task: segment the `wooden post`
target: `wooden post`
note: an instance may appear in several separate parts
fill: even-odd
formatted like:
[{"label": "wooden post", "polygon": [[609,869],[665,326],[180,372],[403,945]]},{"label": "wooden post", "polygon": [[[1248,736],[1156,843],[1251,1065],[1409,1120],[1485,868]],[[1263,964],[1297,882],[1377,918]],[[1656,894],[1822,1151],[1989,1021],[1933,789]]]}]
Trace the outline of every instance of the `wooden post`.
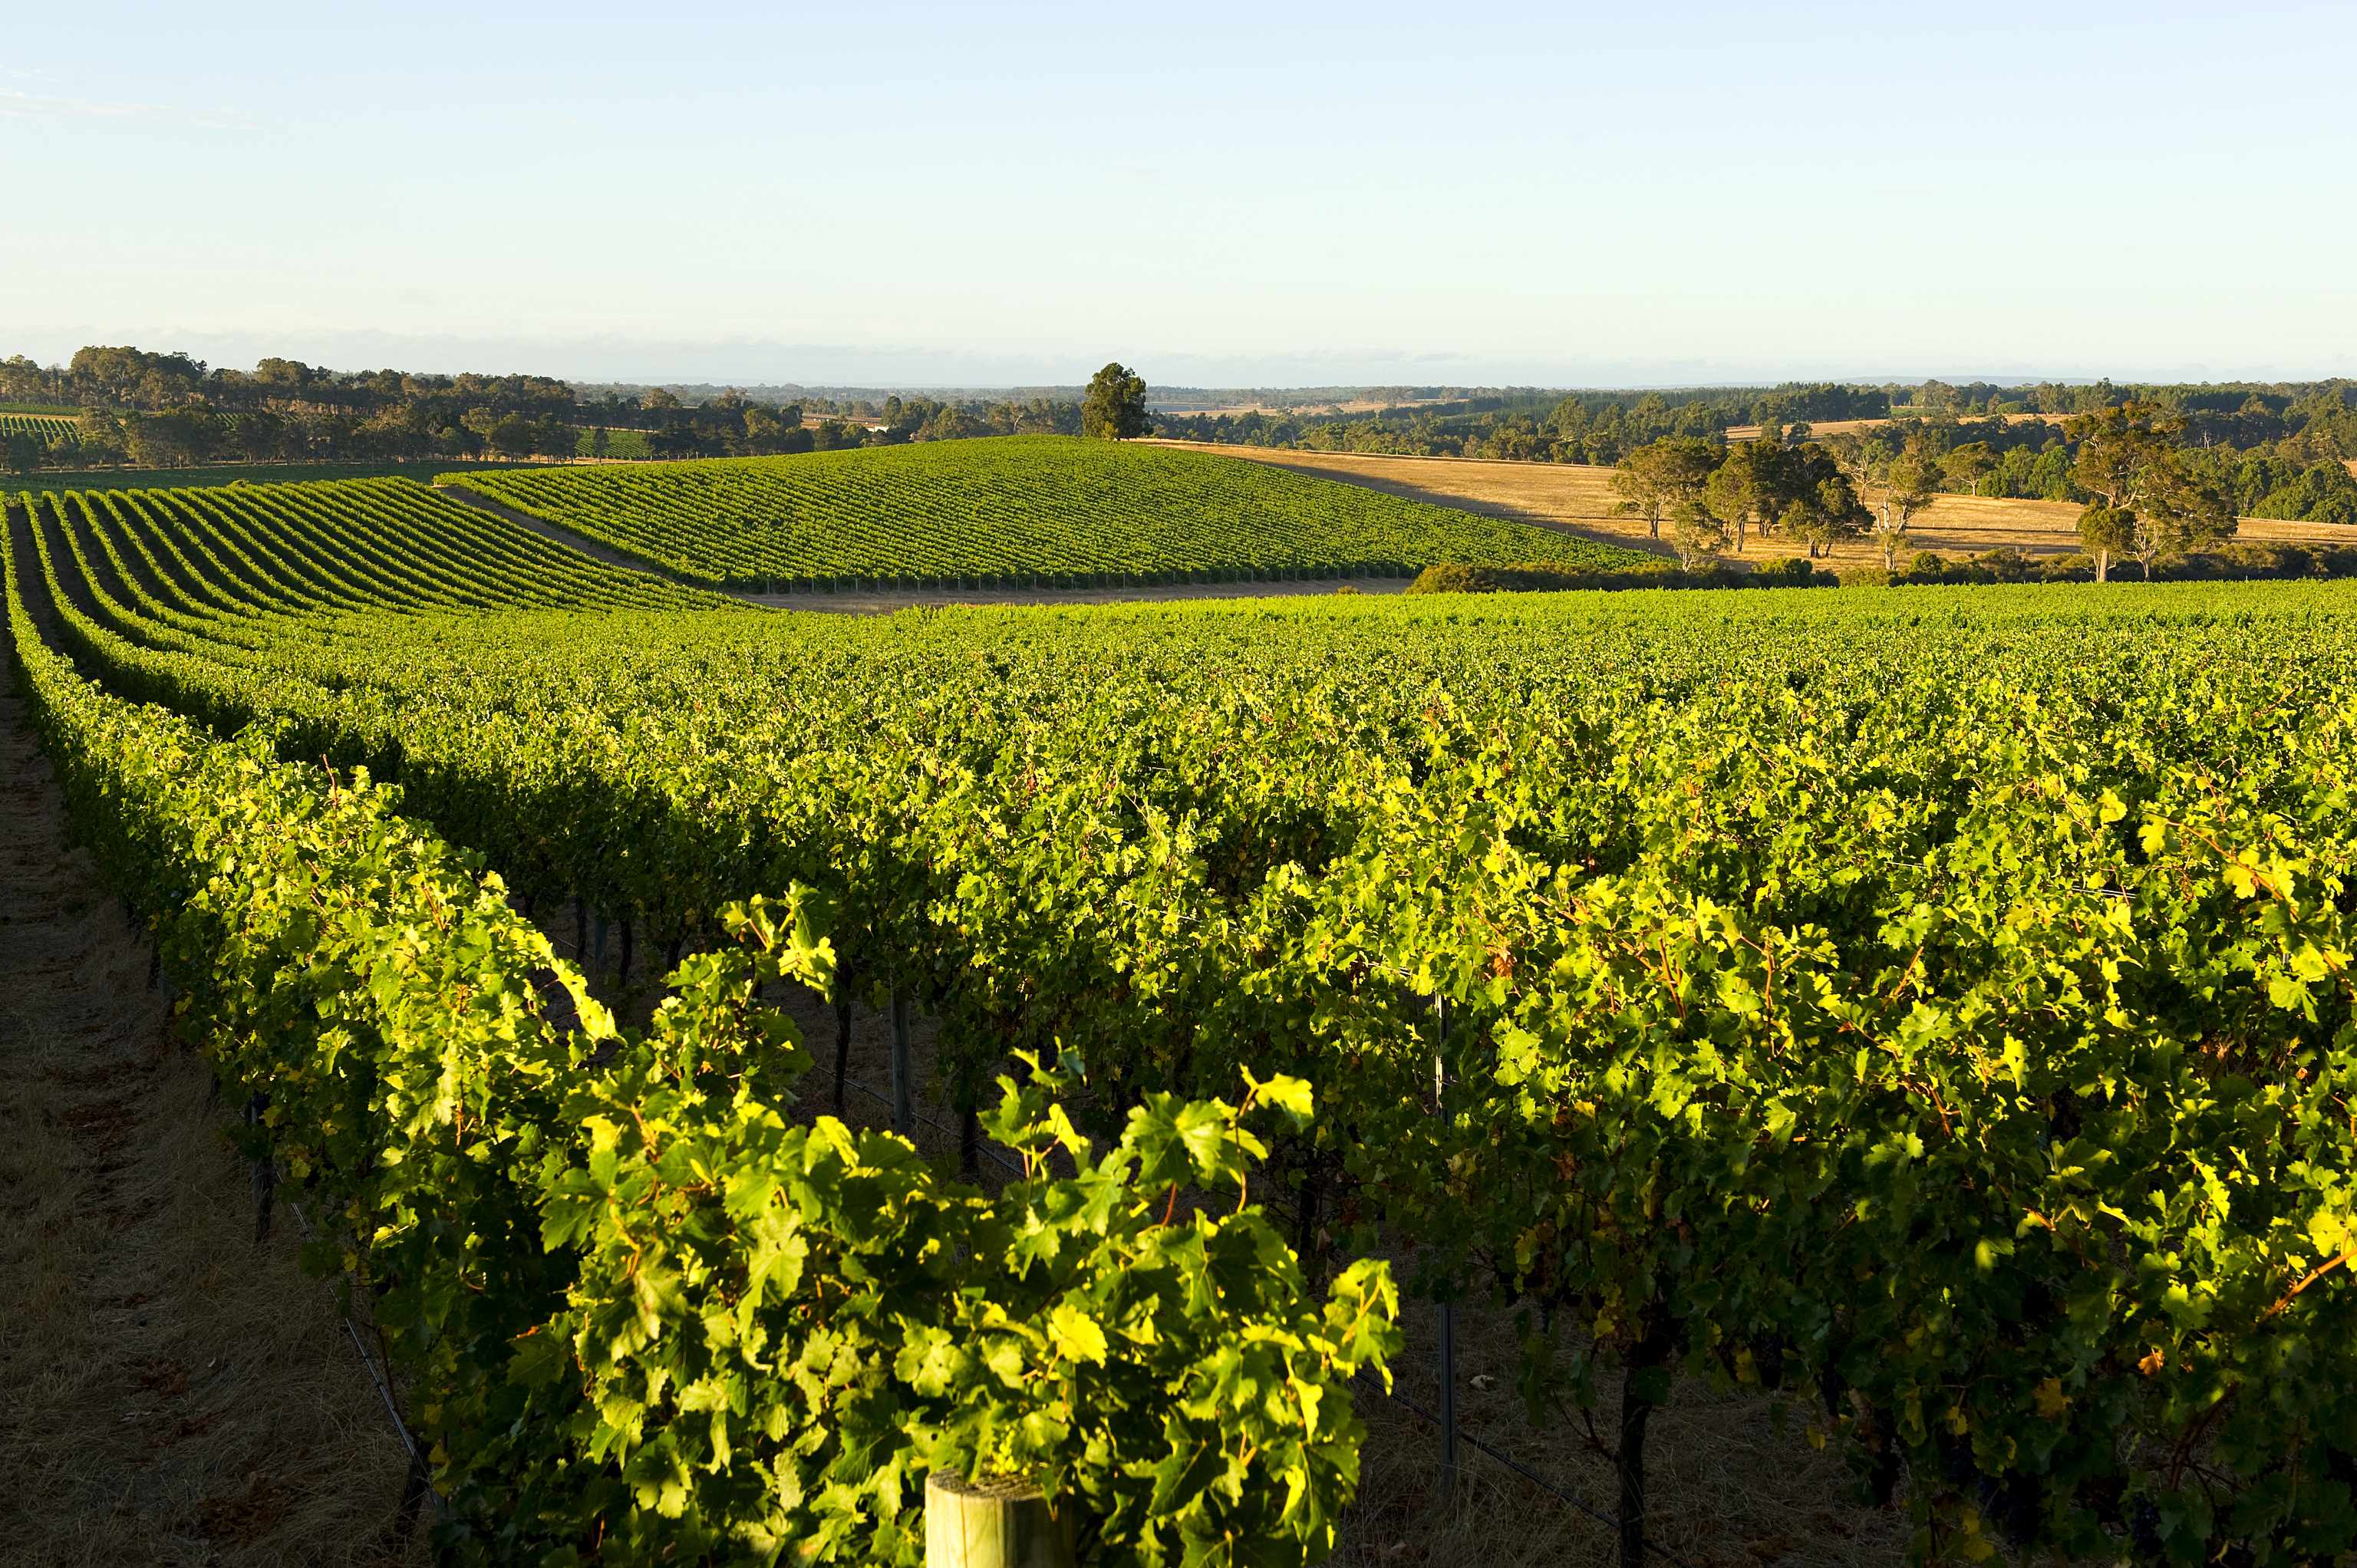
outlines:
[{"label": "wooden post", "polygon": [[1028,1483],[988,1477],[971,1483],[952,1471],[935,1470],[927,1478],[925,1505],[925,1568],[1074,1568],[1076,1560],[1072,1525],[1076,1506],[1069,1502],[1060,1519],[1051,1512],[1042,1491]]},{"label": "wooden post", "polygon": [[[263,1156],[252,1162],[252,1184],[256,1211],[254,1239],[256,1244],[265,1240],[269,1236],[274,1185],[274,1165],[266,1150]],[[251,1129],[262,1125],[262,1118],[269,1104],[268,1096],[257,1090],[252,1094],[244,1111],[245,1124]]]},{"label": "wooden post", "polygon": [[1456,1400],[1456,1340],[1453,1303],[1445,1300],[1439,1304],[1438,1343],[1440,1454],[1439,1480],[1444,1504],[1454,1498],[1459,1481]]},{"label": "wooden post", "polygon": [[909,1036],[910,998],[905,989],[897,988],[891,993],[890,1011],[892,1129],[901,1136],[912,1138],[915,1121]]},{"label": "wooden post", "polygon": [[834,1112],[839,1118],[844,1113],[852,1022],[849,982],[846,976],[838,980],[838,995],[835,1006],[837,1024],[837,1037],[834,1062]]}]

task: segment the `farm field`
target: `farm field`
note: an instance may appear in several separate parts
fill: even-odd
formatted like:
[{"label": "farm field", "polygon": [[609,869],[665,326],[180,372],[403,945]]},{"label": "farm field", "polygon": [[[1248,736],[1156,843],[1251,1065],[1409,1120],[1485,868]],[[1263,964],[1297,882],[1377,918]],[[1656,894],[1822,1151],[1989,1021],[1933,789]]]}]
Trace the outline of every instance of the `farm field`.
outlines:
[{"label": "farm field", "polygon": [[[1668,552],[1647,537],[1642,520],[1614,516],[1609,467],[1457,458],[1383,456],[1201,445],[1190,449],[1284,467],[1437,505],[1460,507],[1479,514],[1552,528],[1628,548]],[[2070,554],[2080,551],[2074,527],[2082,508],[2066,502],[1943,495],[1935,505],[1910,521],[1909,549],[1959,556],[2013,547],[2030,554]],[[2236,539],[2258,542],[2350,543],[2350,531],[2326,524],[2246,518],[2240,520]],[[1870,537],[1838,543],[1832,558],[1835,565],[1881,565],[1880,546]],[[1749,556],[1761,560],[1797,552],[1773,537],[1753,544]]]},{"label": "farm field", "polygon": [[1408,578],[1434,561],[1560,560],[1610,569],[1622,553],[1547,531],[1286,474],[1146,446],[1036,435],[808,455],[480,476],[458,482],[486,498],[662,568],[733,588],[765,589],[782,577],[806,583],[891,581],[902,586],[1075,588],[1372,576]]},{"label": "farm field", "polygon": [[[1481,1459],[1470,1535],[1437,1507],[1423,1433],[1370,1383],[1380,1367],[1430,1409],[1436,1301],[1462,1302],[1460,1422],[1695,1563],[1890,1561],[1911,1532],[1945,1555],[2108,1559],[2164,1517],[2199,1559],[2350,1550],[2341,1383],[2310,1371],[2357,1353],[2345,1097],[2357,1091],[2348,796],[2357,700],[2357,583],[1232,600],[828,618],[767,612],[602,564],[407,481],[37,498],[8,509],[8,607],[36,724],[94,861],[142,918],[232,1101],[266,1090],[263,1141],[345,1234],[350,1283],[391,1280],[379,1318],[462,1529],[569,1541],[595,1520],[640,1556],[834,1531],[863,1559],[905,1556],[923,1466],[968,1460],[1008,1429],[1119,1541],[1249,1537],[1271,1558],[1464,1561],[1555,1502]],[[888,1100],[916,1145],[828,1122],[834,1061]],[[1611,1530],[1566,1510],[1523,1560],[1606,1561]],[[1656,1406],[1661,1447],[1582,1456],[1587,1427]],[[1213,1366],[1316,1398],[1239,1400],[1200,1380]],[[662,1465],[681,1489],[659,1508],[622,1484],[623,1464]],[[1058,1133],[1049,1101],[1076,1126],[1054,1168],[1006,1170]],[[851,1383],[763,1373],[784,1359],[861,1370]],[[2179,1466],[2228,1408],[2233,1440]],[[1199,1461],[1236,1485],[1186,1488]]]}]

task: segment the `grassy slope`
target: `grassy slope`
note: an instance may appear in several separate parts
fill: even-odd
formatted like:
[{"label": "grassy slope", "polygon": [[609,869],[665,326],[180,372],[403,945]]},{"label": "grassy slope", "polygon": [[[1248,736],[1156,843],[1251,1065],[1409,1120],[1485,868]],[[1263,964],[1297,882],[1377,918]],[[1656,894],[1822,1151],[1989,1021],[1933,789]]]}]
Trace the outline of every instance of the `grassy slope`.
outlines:
[{"label": "grassy slope", "polygon": [[1140,446],[1044,436],[997,438],[823,454],[467,476],[477,492],[638,557],[705,578],[756,582],[765,576],[988,577],[1032,575],[1329,574],[1385,568],[1410,574],[1433,562],[1563,561],[1599,570],[1658,564],[1652,558],[1508,520],[1484,517],[1253,464]]}]

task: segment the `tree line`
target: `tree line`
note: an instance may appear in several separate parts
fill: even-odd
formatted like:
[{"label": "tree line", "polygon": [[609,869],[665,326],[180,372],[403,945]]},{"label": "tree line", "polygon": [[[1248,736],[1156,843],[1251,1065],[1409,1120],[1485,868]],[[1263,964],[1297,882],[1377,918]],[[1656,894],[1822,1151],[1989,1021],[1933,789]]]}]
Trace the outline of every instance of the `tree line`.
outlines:
[{"label": "tree line", "polygon": [[[21,354],[0,362],[0,403],[78,411],[70,435],[13,431],[0,444],[10,470],[122,466],[172,467],[219,462],[318,462],[498,458],[520,460],[608,456],[615,429],[644,433],[630,444],[656,458],[778,455],[902,443],[1021,435],[1144,434],[1144,381],[1124,367],[1109,364],[1083,400],[938,400],[919,396],[840,402],[817,397],[779,403],[753,401],[732,390],[691,404],[663,388],[581,402],[567,382],[543,377],[330,371],[291,360],[264,359],[253,373],[211,369],[188,355],[89,346],[65,364],[43,367]],[[1110,398],[1126,412],[1092,421],[1091,407]]]},{"label": "tree line", "polygon": [[428,374],[391,371],[336,372],[276,357],[261,360],[253,373],[213,368],[186,354],[150,352],[129,347],[81,348],[66,364],[43,367],[22,354],[0,361],[0,401],[51,406],[163,412],[197,405],[217,413],[262,412],[334,414],[369,419],[405,406],[435,411],[448,424],[476,407],[534,419],[548,414],[570,416],[576,401],[571,386],[557,379],[525,375]]},{"label": "tree line", "polygon": [[1025,401],[939,400],[913,394],[844,403],[816,397],[773,404],[750,400],[732,389],[690,405],[665,389],[651,388],[632,397],[608,392],[583,408],[596,435],[608,426],[647,430],[647,450],[656,457],[757,456],[1021,435],[1052,435],[1129,438],[1148,434],[1145,381],[1126,367],[1113,362],[1099,371],[1080,402],[1035,397]]}]

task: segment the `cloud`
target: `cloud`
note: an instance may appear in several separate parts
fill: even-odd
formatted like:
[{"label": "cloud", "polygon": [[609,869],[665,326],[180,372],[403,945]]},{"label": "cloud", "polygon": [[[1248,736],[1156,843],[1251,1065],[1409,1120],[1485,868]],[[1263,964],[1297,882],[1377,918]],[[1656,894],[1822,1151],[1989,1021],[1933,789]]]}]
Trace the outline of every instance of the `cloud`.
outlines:
[{"label": "cloud", "polygon": [[279,129],[274,123],[233,112],[183,108],[167,105],[110,103],[73,99],[44,97],[16,91],[0,91],[0,116],[162,122],[234,129]]}]

